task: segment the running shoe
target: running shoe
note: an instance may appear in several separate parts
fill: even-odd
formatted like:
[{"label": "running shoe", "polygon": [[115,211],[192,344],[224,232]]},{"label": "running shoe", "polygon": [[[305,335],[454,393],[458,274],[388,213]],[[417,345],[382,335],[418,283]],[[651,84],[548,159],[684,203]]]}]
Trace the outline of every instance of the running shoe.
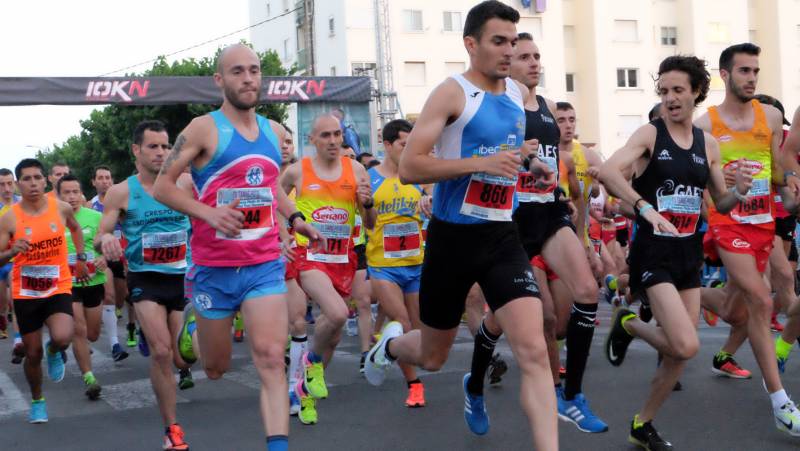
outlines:
[{"label": "running shoe", "polygon": [[127,339],[126,343],[127,347],[136,347],[137,345],[136,327],[134,323],[127,323]]},{"label": "running shoe", "polygon": [[90,373],[87,373],[83,378],[84,383],[86,388],[85,393],[88,399],[93,401],[99,399],[102,390],[100,385],[97,381],[96,377]]},{"label": "running shoe", "polygon": [[138,327],[137,332],[137,338],[138,336],[137,345],[139,350],[142,356],[147,357],[150,355],[149,346],[144,333],[142,329]]},{"label": "running shoe", "polygon": [[712,363],[712,372],[719,376],[737,379],[750,379],[752,376],[751,371],[741,368],[735,360],[732,355],[725,353],[722,355],[718,354],[714,356]]},{"label": "running shoe", "polygon": [[119,308],[115,308],[115,313],[117,320],[123,319],[122,318],[122,310]]},{"label": "running shoe", "polygon": [[197,357],[193,348],[192,333],[196,327],[196,318],[194,309],[191,303],[188,303],[184,310],[184,322],[178,336],[178,348],[181,358],[187,363],[191,364],[197,361]]},{"label": "running shoe", "polygon": [[29,423],[36,424],[43,423],[47,423],[48,421],[47,411],[45,399],[43,398],[37,400],[33,400],[31,403],[31,408],[29,414]]},{"label": "running shoe", "polygon": [[304,368],[304,380],[305,386],[310,394],[312,396],[316,399],[324,399],[328,397],[328,391],[324,376],[324,366],[322,362],[311,362],[308,358],[308,351],[300,358]]},{"label": "running shoe", "polygon": [[704,308],[701,308],[702,315],[704,320],[708,325],[712,327],[716,327],[718,323],[718,319],[719,319],[718,315],[711,311]]},{"label": "running shoe", "polygon": [[800,415],[794,403],[791,400],[778,409],[774,410],[775,424],[778,429],[791,435],[792,436],[796,437],[800,436]]},{"label": "running shoe", "polygon": [[6,315],[0,315],[0,339],[6,339],[8,338],[8,334],[7,330],[8,322]]},{"label": "running shoe", "polygon": [[244,341],[244,326],[243,321],[241,316],[241,312],[237,312],[234,318],[233,325],[234,323],[234,334],[233,338],[234,342],[240,343]]},{"label": "running shoe", "polygon": [[488,377],[490,385],[494,385],[499,384],[502,380],[502,376],[508,371],[508,366],[499,353],[495,353],[492,357],[489,363],[488,372]]},{"label": "running shoe", "polygon": [[410,408],[425,407],[424,388],[422,382],[417,382],[410,384],[409,389],[408,396],[405,402],[405,405]]},{"label": "running shoe", "polygon": [[295,387],[295,392],[299,399],[300,407],[298,415],[298,418],[302,424],[311,425],[318,423],[318,414],[316,410],[316,401],[313,396],[304,394]]},{"label": "running shoe", "polygon": [[604,347],[606,356],[610,363],[615,366],[620,366],[624,360],[627,349],[634,337],[628,333],[621,323],[623,319],[635,314],[630,310],[625,308],[620,308],[616,312],[612,321],[611,329],[606,338]]},{"label": "running shoe", "polygon": [[389,340],[398,337],[404,332],[401,324],[395,321],[390,321],[382,330],[380,340],[371,348],[366,357],[365,362],[365,376],[369,383],[376,386],[381,385],[384,381],[389,368],[391,368],[393,361],[389,360],[386,354],[386,345]]},{"label": "running shoe", "polygon": [[194,383],[191,371],[190,369],[179,369],[179,379],[178,386],[180,390],[185,390],[193,388],[195,384]]},{"label": "running shoe", "polygon": [[566,410],[564,402],[564,390],[563,385],[560,384],[555,387],[555,392],[557,404],[557,411],[560,415],[560,413]]},{"label": "running shoe", "polygon": [[566,369],[564,366],[560,366],[559,369],[559,378],[561,379],[565,379],[566,377]]},{"label": "running shoe", "polygon": [[233,340],[235,342],[240,343],[244,341],[244,330],[236,330],[234,331]]},{"label": "running shoe", "polygon": [[49,340],[45,346],[45,351],[48,367],[48,377],[54,382],[60,382],[64,379],[65,371],[65,362],[60,351],[54,354],[50,354],[50,344]]},{"label": "running shoe", "polygon": [[129,355],[126,351],[124,351],[119,343],[115,343],[112,347],[112,357],[115,362],[118,362],[123,360],[127,358]]},{"label": "running shoe", "polygon": [[489,420],[483,396],[479,395],[473,395],[468,392],[467,383],[472,373],[467,373],[463,378],[463,389],[465,398],[464,417],[470,431],[477,435],[485,435],[489,429]]},{"label": "running shoe", "polygon": [[[591,411],[587,401],[582,393],[578,393],[572,401],[564,399],[558,403],[559,407],[558,414],[560,419],[570,422],[576,425],[580,431],[591,433],[598,433],[608,431],[608,426]],[[563,405],[563,411],[561,408]]]},{"label": "running shoe", "polygon": [[633,420],[631,424],[630,435],[629,433],[628,441],[633,444],[637,445],[648,451],[669,451],[673,449],[672,444],[661,437],[653,426],[651,420],[635,428],[635,420]]},{"label": "running shoe", "polygon": [[682,391],[683,389],[682,383],[680,381],[676,381],[674,388],[673,386],[673,391]]},{"label": "running shoe", "polygon": [[300,400],[294,390],[289,390],[289,397],[290,407],[289,412],[290,416],[296,416],[300,413],[301,407]]},{"label": "running shoe", "polygon": [[12,352],[12,357],[11,364],[21,364],[26,354],[23,342],[19,342],[14,345]]},{"label": "running shoe", "polygon": [[360,358],[359,369],[359,373],[363,376],[365,372],[365,360],[367,353],[368,352],[362,352]]},{"label": "running shoe", "polygon": [[184,432],[180,426],[176,423],[167,428],[164,439],[163,451],[189,451],[189,445],[184,440]]},{"label": "running shoe", "polygon": [[778,321],[777,317],[777,313],[773,313],[771,317],[771,322],[770,327],[773,332],[777,332],[779,333],[783,331],[784,330],[784,326]]}]

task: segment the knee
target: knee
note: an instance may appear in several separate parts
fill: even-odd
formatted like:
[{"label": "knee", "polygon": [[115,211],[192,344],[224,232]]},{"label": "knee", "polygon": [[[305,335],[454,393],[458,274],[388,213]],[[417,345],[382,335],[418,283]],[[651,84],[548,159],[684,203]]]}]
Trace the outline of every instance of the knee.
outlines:
[{"label": "knee", "polygon": [[752,296],[749,303],[749,311],[750,315],[761,317],[767,317],[771,316],[773,309],[773,302],[772,298],[768,294],[763,296]]},{"label": "knee", "polygon": [[594,280],[590,278],[582,278],[575,288],[574,296],[577,301],[588,304],[596,303],[599,289]]},{"label": "knee", "polygon": [[727,311],[723,317],[723,320],[732,326],[741,326],[747,323],[748,318],[748,314],[747,309],[741,308],[730,311]]},{"label": "knee", "polygon": [[549,367],[549,363],[546,346],[544,339],[539,338],[537,339],[528,339],[517,345],[514,354],[522,372],[528,372],[538,365],[544,365]]},{"label": "knee", "polygon": [[38,346],[33,349],[26,347],[26,352],[25,359],[31,363],[36,365],[40,363],[43,357],[43,350],[42,346]]},{"label": "knee", "polygon": [[160,365],[168,365],[173,361],[172,354],[172,349],[168,344],[160,342],[149,342],[150,353],[152,358],[154,362]]},{"label": "knee", "polygon": [[697,353],[699,349],[699,340],[695,337],[690,339],[682,339],[677,341],[673,346],[673,357],[678,360],[688,360],[694,357]]},{"label": "knee", "polygon": [[216,380],[221,379],[228,369],[228,365],[220,365],[204,364],[204,371],[209,380]]},{"label": "knee", "polygon": [[337,328],[342,327],[345,323],[348,317],[348,310],[345,304],[343,303],[335,309],[330,309],[331,311],[324,312],[325,317],[329,320],[331,324]]},{"label": "knee", "polygon": [[447,359],[447,352],[438,352],[427,355],[423,355],[422,360],[419,367],[427,371],[435,372],[440,370],[443,366]]},{"label": "knee", "polygon": [[284,353],[285,347],[281,344],[272,343],[268,344],[251,343],[254,363],[257,368],[273,371],[280,371],[282,375],[283,370],[284,372],[285,362]]},{"label": "knee", "polygon": [[290,333],[295,336],[304,335],[306,332],[306,322],[303,315],[292,319],[290,326]]},{"label": "knee", "polygon": [[[53,347],[60,350],[66,349],[72,341],[74,334],[74,329],[70,329],[69,331],[65,332],[60,332],[54,333],[51,331],[50,341]],[[83,334],[85,337],[85,328]]]},{"label": "knee", "polygon": [[93,343],[97,341],[99,337],[100,333],[100,332],[99,328],[95,328],[93,329],[87,329],[86,333],[86,337],[89,341]]}]

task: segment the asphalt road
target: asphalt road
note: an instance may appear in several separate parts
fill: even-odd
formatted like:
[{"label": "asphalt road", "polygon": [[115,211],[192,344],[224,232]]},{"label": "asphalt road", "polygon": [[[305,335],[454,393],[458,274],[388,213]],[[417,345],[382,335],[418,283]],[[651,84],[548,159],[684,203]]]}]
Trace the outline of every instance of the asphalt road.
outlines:
[{"label": "asphalt road", "polygon": [[[319,424],[306,427],[293,418],[291,422],[290,443],[293,450],[513,450],[532,449],[530,434],[518,401],[519,372],[513,362],[503,383],[486,391],[492,430],[484,437],[473,436],[463,422],[461,378],[468,369],[472,345],[463,326],[448,363],[439,373],[421,375],[426,387],[427,408],[409,409],[403,406],[406,390],[399,371],[395,371],[383,387],[370,387],[358,373],[358,345],[355,337],[345,337],[327,374],[331,397],[318,403]],[[21,365],[10,365],[11,340],[0,340],[0,450],[126,451],[160,450],[163,430],[147,376],[148,361],[134,350],[128,359],[116,365],[110,358],[105,335],[94,346],[95,373],[103,387],[103,397],[92,403],[83,395],[82,382],[71,355],[65,380],[57,385],[47,381],[44,388],[50,419],[49,424],[31,425],[25,422],[30,398]],[[685,388],[669,399],[654,425],[678,450],[800,450],[800,438],[791,438],[775,428],[768,397],[761,387],[760,376],[745,381],[716,378],[710,373],[711,359],[727,336],[727,326],[710,328],[701,322],[701,349],[681,379]],[[179,393],[178,416],[192,450],[263,450],[265,446],[258,408],[258,379],[249,358],[247,344],[235,344],[231,370],[222,381],[207,381],[201,371],[195,371],[196,387]],[[594,435],[583,433],[570,424],[559,423],[561,450],[634,450],[626,441],[630,419],[640,406],[655,368],[656,353],[642,342],[634,341],[622,368],[611,367],[603,358],[602,343],[608,329],[610,309],[603,305],[585,382],[584,390],[595,412],[611,426],[609,432]],[[788,393],[797,392],[800,400],[800,353],[790,359],[784,381]],[[748,346],[737,357],[744,367],[756,370],[755,362]],[[510,362],[511,352],[504,341],[498,347]]]}]

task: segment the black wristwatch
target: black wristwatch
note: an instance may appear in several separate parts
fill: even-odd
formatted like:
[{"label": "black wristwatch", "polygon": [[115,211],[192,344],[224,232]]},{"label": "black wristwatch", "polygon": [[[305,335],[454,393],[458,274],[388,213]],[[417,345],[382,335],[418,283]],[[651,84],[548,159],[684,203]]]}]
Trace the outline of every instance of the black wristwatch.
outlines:
[{"label": "black wristwatch", "polygon": [[85,262],[88,261],[88,257],[86,253],[84,252],[80,253],[77,253],[76,256],[76,260],[79,261]]},{"label": "black wristwatch", "polygon": [[794,171],[784,171],[784,179],[789,178],[787,177],[792,176],[800,178],[796,172]]},{"label": "black wristwatch", "polygon": [[298,211],[297,211],[288,217],[288,223],[290,227],[294,227],[294,221],[298,218],[302,219],[305,222],[306,218],[302,212]]}]

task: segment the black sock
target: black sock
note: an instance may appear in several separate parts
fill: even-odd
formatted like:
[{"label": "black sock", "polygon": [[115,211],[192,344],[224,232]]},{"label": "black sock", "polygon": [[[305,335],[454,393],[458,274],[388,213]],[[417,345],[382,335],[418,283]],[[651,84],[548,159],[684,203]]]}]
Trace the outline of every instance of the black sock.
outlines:
[{"label": "black sock", "polygon": [[415,379],[411,381],[407,381],[407,385],[409,389],[411,385],[417,383],[421,383],[421,380],[418,378]]},{"label": "black sock", "polygon": [[135,323],[128,323],[127,325],[127,329],[128,331],[132,331],[136,329]]},{"label": "black sock", "polygon": [[388,360],[394,362],[397,358],[391,354],[389,350],[389,348],[390,342],[395,338],[391,338],[386,341],[385,348],[385,356],[386,356]]},{"label": "black sock", "polygon": [[597,304],[586,304],[574,303],[567,328],[566,341],[567,345],[566,376],[564,396],[566,400],[573,400],[576,394],[581,393],[582,380],[593,338],[597,308]]},{"label": "black sock", "polygon": [[484,381],[485,375],[494,352],[499,335],[494,335],[487,331],[483,322],[475,336],[471,367],[471,375],[467,383],[467,389],[470,394],[479,395],[483,394]]}]

